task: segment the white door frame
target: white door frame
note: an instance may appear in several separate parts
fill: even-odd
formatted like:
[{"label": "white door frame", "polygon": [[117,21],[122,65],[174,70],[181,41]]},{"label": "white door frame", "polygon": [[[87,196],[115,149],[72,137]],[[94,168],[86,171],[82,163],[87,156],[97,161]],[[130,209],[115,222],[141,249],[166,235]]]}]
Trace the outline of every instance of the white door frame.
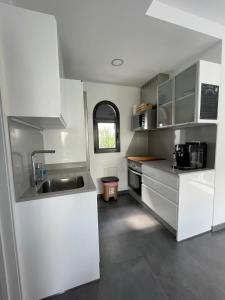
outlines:
[{"label": "white door frame", "polygon": [[20,276],[19,273],[18,258],[16,242],[16,236],[14,222],[15,222],[14,213],[15,199],[12,198],[12,181],[12,175],[10,172],[12,166],[10,166],[11,156],[10,152],[8,126],[7,118],[4,114],[4,110],[2,100],[0,94],[0,190],[1,188],[0,197],[0,286],[0,299],[7,300],[22,300]]},{"label": "white door frame", "polygon": [[6,300],[4,299],[9,299],[7,283],[6,276],[6,272],[4,263],[3,248],[2,244],[1,231],[0,232],[0,299]]}]

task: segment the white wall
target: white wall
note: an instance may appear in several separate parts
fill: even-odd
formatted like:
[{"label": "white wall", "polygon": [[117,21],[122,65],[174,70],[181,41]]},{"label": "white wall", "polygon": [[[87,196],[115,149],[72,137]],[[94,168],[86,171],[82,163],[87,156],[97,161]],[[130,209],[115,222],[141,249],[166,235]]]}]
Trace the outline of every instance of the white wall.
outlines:
[{"label": "white wall", "polygon": [[216,169],[215,178],[215,189],[214,204],[214,208],[213,225],[215,226],[220,224],[225,223],[225,165],[225,134],[224,136],[225,128],[225,83],[224,85],[225,79],[225,34],[224,39],[222,43],[222,68],[221,77],[220,96],[218,114],[218,120],[219,120],[217,132],[216,160],[216,164],[215,169]]},{"label": "white wall", "polygon": [[45,155],[45,162],[49,164],[61,163],[78,162],[82,162],[86,161],[86,144],[85,123],[84,110],[83,87],[83,83],[79,80],[61,79],[61,85],[62,103],[63,115],[65,119],[67,125],[66,129],[60,130],[43,130],[44,144],[44,149],[55,149],[56,153],[52,155]]},{"label": "white wall", "polygon": [[[114,175],[119,177],[119,190],[128,190],[127,181],[127,163],[125,158],[126,152],[133,137],[133,133],[131,130],[131,120],[132,106],[140,102],[140,89],[135,87],[120,86],[116,85],[98,83],[84,82],[84,89],[87,93],[88,119],[89,144],[90,158],[90,164],[91,174],[97,186],[98,193],[101,193],[101,186],[98,181],[101,177]],[[92,116],[95,105],[99,102],[105,100],[111,101],[117,105],[120,113],[120,134],[121,152],[117,153],[100,153],[96,154],[94,153],[93,130],[93,120]]]},{"label": "white wall", "polygon": [[221,63],[221,57],[222,45],[221,41],[220,41],[216,43],[211,47],[207,49],[198,55],[193,57],[193,56],[188,59],[189,60],[184,61],[182,65],[176,66],[172,72],[170,74],[171,78],[172,77],[176,75],[190,66],[195,63],[199,60],[204,60],[216,63]]},{"label": "white wall", "polygon": [[0,2],[11,5],[15,5],[14,4],[13,0],[0,0]]}]

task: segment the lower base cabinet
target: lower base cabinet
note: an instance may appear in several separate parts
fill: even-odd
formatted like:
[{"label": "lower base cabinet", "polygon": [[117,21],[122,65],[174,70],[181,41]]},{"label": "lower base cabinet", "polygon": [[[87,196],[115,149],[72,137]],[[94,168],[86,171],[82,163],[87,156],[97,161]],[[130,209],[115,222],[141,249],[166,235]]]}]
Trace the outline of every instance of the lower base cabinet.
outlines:
[{"label": "lower base cabinet", "polygon": [[98,227],[97,194],[95,190],[90,192],[73,194],[28,201],[24,202],[16,203],[17,225],[17,242],[22,285],[23,300],[37,300],[54,295],[83,284],[99,279],[100,275],[99,270],[99,244]]},{"label": "lower base cabinet", "polygon": [[[212,224],[213,207],[214,187],[214,170],[205,170],[182,173],[175,175],[159,170],[160,176],[157,175],[157,168],[150,168],[143,168],[148,172],[143,172],[142,183],[142,200],[147,206],[176,232],[176,240],[181,241],[200,234],[211,230]],[[177,184],[171,185],[171,180],[168,187],[165,183],[165,179],[168,175],[176,177]],[[154,178],[150,176],[154,173]],[[160,178],[162,178],[162,182],[160,182]]]},{"label": "lower base cabinet", "polygon": [[214,189],[214,170],[207,171],[201,171],[189,174],[180,175],[179,178],[180,185],[179,192],[179,210],[178,219],[177,242],[199,234],[209,231],[211,231],[212,227],[213,213]]},{"label": "lower base cabinet", "polygon": [[173,228],[176,230],[177,228],[177,205],[176,205],[165,198],[158,193],[143,184],[142,185],[142,198],[144,203],[152,210],[158,215]]}]

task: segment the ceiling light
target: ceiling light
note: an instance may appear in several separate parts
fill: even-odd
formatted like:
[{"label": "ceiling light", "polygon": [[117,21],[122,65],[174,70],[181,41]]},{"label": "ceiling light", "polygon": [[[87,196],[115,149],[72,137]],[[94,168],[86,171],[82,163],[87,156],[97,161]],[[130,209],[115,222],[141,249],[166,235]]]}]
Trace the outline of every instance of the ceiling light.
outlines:
[{"label": "ceiling light", "polygon": [[124,64],[124,60],[119,58],[116,58],[111,61],[112,66],[118,67]]}]

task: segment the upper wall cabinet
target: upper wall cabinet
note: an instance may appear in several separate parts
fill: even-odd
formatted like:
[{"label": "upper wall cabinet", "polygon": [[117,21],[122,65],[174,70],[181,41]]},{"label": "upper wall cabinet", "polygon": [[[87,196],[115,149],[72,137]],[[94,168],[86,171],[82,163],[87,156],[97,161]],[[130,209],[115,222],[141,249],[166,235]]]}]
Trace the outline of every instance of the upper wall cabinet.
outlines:
[{"label": "upper wall cabinet", "polygon": [[85,162],[87,158],[86,157],[86,135],[85,112],[83,90],[83,83],[79,80],[61,79],[61,87],[63,103],[63,114],[66,118],[67,128],[60,130],[43,130],[44,143],[45,149],[55,149],[56,153],[53,155],[46,155],[45,162],[49,164],[59,163],[78,162]]},{"label": "upper wall cabinet", "polygon": [[164,83],[161,84],[159,89],[158,90],[158,109],[157,111],[158,127],[164,127],[172,125],[172,119],[173,99],[173,81],[171,80],[169,80]]},{"label": "upper wall cabinet", "polygon": [[187,123],[194,122],[195,120],[195,109],[196,87],[197,65],[194,65],[189,68],[175,77],[175,116],[174,123],[177,124]]},{"label": "upper wall cabinet", "polygon": [[61,115],[61,104],[58,51],[57,28],[56,21],[54,16],[44,14],[4,4],[0,4],[0,41],[1,81],[4,98],[7,108],[7,114],[21,119],[44,128],[51,128],[64,127],[64,123]]},{"label": "upper wall cabinet", "polygon": [[[197,63],[180,73],[170,80],[162,84],[158,88],[158,127],[165,127],[171,125],[186,125],[200,123],[217,123],[217,116],[219,93],[219,88],[221,77],[220,71],[221,65],[201,60]],[[166,86],[170,91],[170,96],[172,92],[172,104],[168,107],[172,107],[171,114],[169,121],[163,122],[163,116],[169,116],[168,111],[164,109],[162,102],[162,95],[164,97]]]},{"label": "upper wall cabinet", "polygon": [[168,80],[169,79],[169,75],[168,74],[160,73],[154,77],[144,84],[141,88],[141,103],[146,103],[157,104],[157,87],[162,83]]}]

